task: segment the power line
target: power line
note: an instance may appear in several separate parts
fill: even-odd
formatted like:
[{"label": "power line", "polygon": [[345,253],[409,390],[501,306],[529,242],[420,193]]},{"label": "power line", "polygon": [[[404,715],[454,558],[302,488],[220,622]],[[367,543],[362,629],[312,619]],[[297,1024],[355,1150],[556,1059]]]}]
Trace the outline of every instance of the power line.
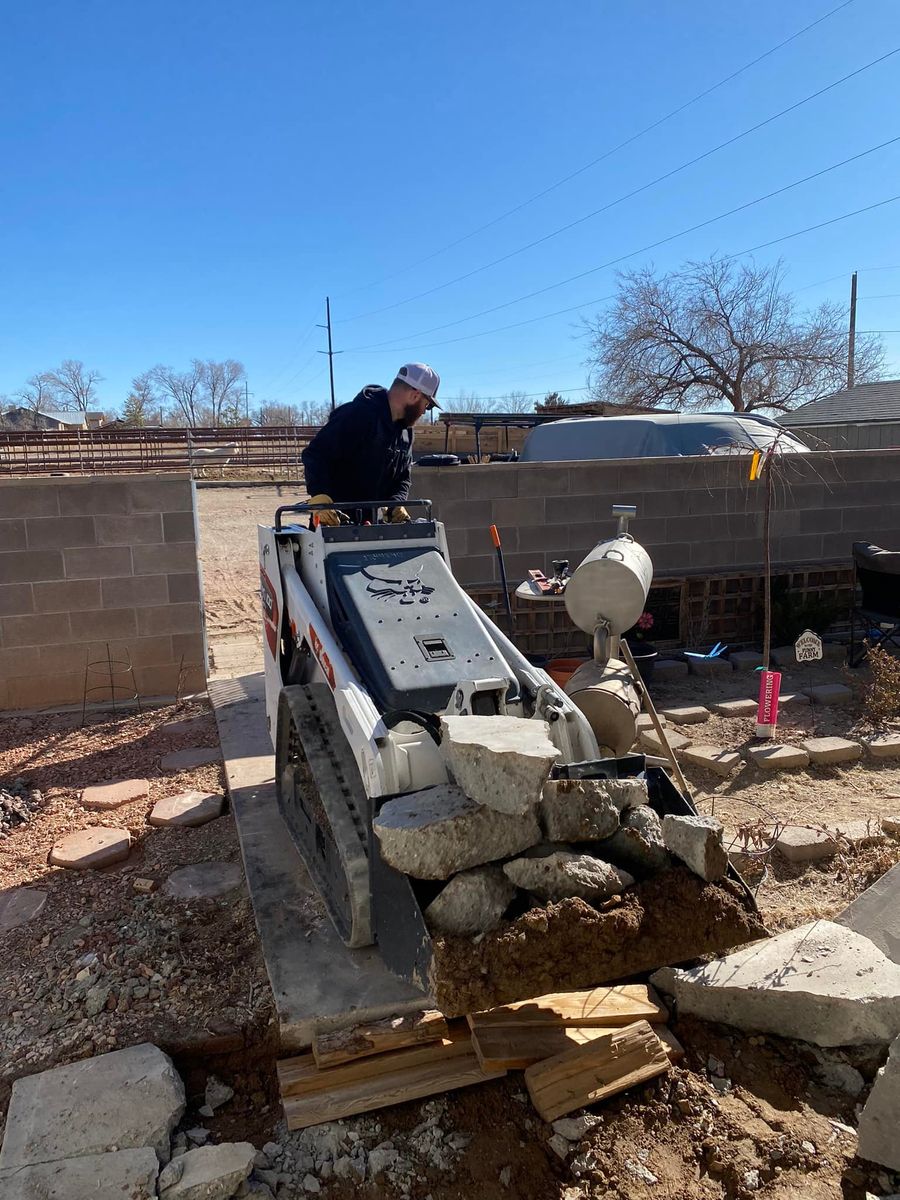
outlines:
[{"label": "power line", "polygon": [[353,289],[344,295],[351,295],[389,281],[453,249],[534,203],[619,152],[732,81],[764,60],[847,7],[856,0],[845,0],[837,6],[720,80],[587,163],[489,221],[422,258],[411,263],[383,278]]},{"label": "power line", "polygon": [[[410,335],[402,335],[391,340],[351,349],[358,351],[376,349],[393,344],[399,340],[417,339],[509,307],[584,278],[697,231],[820,177],[895,143],[900,140],[900,134],[886,141],[795,181],[675,233],[608,261],[531,292],[468,316]],[[876,204],[833,219],[838,220],[867,211]],[[883,204],[892,202],[887,200],[878,203]],[[811,230],[819,226],[810,226]]]},{"label": "power line", "polygon": [[761,121],[668,171],[564,225],[505,254],[442,283],[401,300],[344,319],[344,323],[383,313],[427,297],[503,263],[560,235],[602,214],[677,175],[790,113],[800,108],[899,53],[899,46]]}]

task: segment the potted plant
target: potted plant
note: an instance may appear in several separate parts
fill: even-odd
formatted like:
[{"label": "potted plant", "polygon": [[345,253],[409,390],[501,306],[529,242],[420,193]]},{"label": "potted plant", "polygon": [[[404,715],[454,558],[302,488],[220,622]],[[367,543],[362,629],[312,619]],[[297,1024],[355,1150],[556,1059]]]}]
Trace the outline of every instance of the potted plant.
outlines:
[{"label": "potted plant", "polygon": [[623,635],[623,639],[627,644],[643,681],[649,683],[658,654],[655,646],[647,639],[654,625],[654,619],[651,613],[645,611],[640,616],[634,626]]}]

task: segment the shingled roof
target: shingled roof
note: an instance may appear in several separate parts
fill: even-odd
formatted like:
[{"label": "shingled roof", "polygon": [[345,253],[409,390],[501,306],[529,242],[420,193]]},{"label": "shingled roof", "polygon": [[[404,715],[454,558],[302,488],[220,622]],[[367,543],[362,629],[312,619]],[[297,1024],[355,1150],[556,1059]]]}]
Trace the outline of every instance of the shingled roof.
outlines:
[{"label": "shingled roof", "polygon": [[861,384],[807,404],[797,409],[779,416],[779,422],[785,426],[836,424],[881,421],[900,421],[900,380],[885,380],[873,383]]}]

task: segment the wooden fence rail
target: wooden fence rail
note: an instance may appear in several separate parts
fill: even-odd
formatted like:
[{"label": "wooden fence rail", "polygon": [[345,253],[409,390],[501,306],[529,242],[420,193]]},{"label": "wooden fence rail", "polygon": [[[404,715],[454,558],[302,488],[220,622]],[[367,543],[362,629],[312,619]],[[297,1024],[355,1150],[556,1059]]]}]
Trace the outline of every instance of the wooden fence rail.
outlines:
[{"label": "wooden fence rail", "polygon": [[21,476],[51,474],[103,474],[189,470],[197,477],[225,469],[272,468],[284,479],[302,478],[301,452],[318,430],[313,425],[257,428],[155,429],[0,432],[0,476]]}]

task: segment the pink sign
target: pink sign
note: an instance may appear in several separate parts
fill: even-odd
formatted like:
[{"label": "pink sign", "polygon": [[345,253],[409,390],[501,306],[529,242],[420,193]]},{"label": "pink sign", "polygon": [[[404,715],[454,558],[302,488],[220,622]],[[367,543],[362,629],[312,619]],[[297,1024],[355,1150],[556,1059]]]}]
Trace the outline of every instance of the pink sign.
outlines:
[{"label": "pink sign", "polygon": [[756,736],[762,738],[773,737],[777,725],[778,705],[780,689],[781,673],[772,671],[762,671],[760,678],[760,687],[757,720]]}]

